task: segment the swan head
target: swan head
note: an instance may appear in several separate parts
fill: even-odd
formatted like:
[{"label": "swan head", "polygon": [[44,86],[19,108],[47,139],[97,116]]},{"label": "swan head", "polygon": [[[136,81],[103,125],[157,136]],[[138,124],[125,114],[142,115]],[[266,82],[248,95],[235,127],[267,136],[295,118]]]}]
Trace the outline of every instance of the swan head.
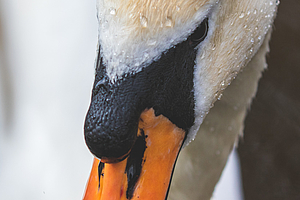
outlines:
[{"label": "swan head", "polygon": [[97,175],[91,175],[86,194],[86,199],[132,198],[151,199],[166,199],[173,169],[180,149],[189,143],[195,136],[203,120],[215,101],[219,99],[225,89],[257,52],[271,26],[276,10],[277,0],[256,0],[249,2],[245,0],[163,0],[159,1],[147,0],[143,1],[137,0],[124,1],[118,0],[98,0],[99,38],[98,57],[96,61],[96,72],[90,107],[86,117],[84,130],[87,145],[92,153],[102,161],[96,160],[92,171]]}]

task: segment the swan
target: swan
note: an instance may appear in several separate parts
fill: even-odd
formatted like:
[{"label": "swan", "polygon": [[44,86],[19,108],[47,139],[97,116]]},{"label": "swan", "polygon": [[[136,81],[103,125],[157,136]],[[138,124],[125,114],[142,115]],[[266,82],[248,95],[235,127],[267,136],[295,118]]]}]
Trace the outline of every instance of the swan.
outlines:
[{"label": "swan", "polygon": [[90,106],[86,116],[84,131],[87,146],[95,158],[85,194],[84,199],[167,199],[210,199],[231,151],[236,144],[243,131],[243,122],[248,108],[256,92],[257,84],[262,72],[266,67],[265,55],[268,51],[268,42],[270,38],[272,24],[279,4],[279,0],[255,0],[251,1],[241,0],[190,0],[186,1],[174,0],[145,1],[97,0],[99,25],[98,52],[95,67],[95,78]]}]

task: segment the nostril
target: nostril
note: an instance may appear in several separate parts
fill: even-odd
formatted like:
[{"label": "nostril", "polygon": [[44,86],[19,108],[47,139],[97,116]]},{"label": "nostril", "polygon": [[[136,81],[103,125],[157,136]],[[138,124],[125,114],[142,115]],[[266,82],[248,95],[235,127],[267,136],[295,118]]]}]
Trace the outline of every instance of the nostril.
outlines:
[{"label": "nostril", "polygon": [[103,86],[105,82],[105,78],[104,78],[97,82],[96,86],[95,84],[95,89],[96,89],[101,86]]},{"label": "nostril", "polygon": [[105,78],[103,78],[95,84],[93,90],[93,95],[97,95],[100,91],[101,94],[105,94],[107,90],[107,82]]}]

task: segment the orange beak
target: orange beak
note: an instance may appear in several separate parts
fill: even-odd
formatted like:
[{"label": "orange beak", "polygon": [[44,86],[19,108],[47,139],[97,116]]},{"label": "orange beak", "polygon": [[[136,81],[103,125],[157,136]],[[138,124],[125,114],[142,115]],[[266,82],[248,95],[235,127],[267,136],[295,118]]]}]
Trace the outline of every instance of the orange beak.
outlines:
[{"label": "orange beak", "polygon": [[[185,138],[185,131],[179,128],[175,125],[167,118],[161,115],[156,117],[152,108],[144,111],[141,115],[139,125],[139,130],[137,134],[138,138],[143,138],[144,151],[138,152],[141,148],[133,148],[126,159],[116,163],[104,163],[95,157],[92,169],[86,189],[84,200],[148,200],[165,200],[167,196],[172,174],[176,161],[178,155]],[[141,154],[140,170],[137,174],[133,168],[130,168],[132,161],[131,161],[135,154]]]}]

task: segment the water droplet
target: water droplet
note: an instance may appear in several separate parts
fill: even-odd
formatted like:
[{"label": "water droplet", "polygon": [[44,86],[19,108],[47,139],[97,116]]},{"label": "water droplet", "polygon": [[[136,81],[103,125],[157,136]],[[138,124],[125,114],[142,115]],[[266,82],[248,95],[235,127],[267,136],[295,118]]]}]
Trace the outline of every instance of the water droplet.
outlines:
[{"label": "water droplet", "polygon": [[243,11],[239,16],[239,18],[244,18],[245,15]]},{"label": "water droplet", "polygon": [[201,58],[202,61],[205,57],[205,53],[203,51]]},{"label": "water droplet", "polygon": [[224,85],[225,87],[225,83],[224,79],[221,83],[222,88]]},{"label": "water droplet", "polygon": [[256,15],[257,14],[257,10],[255,9],[253,13],[254,14]]},{"label": "water droplet", "polygon": [[147,18],[144,16],[140,16],[140,22],[143,28],[146,28],[148,24]]},{"label": "water droplet", "polygon": [[180,6],[176,6],[176,10],[178,13],[181,9]]},{"label": "water droplet", "polygon": [[168,27],[172,27],[173,26],[172,22],[173,23],[171,18],[169,17],[167,17],[165,22],[165,26]]},{"label": "water droplet", "polygon": [[263,38],[260,36],[258,36],[258,40],[261,40]]},{"label": "water droplet", "polygon": [[149,54],[148,53],[144,53],[144,59],[148,59],[149,58]]},{"label": "water droplet", "polygon": [[251,43],[254,43],[254,38],[251,38],[250,42],[251,40]]},{"label": "water droplet", "polygon": [[221,100],[221,99],[223,95],[224,94],[220,94],[217,99],[220,100]]},{"label": "water droplet", "polygon": [[280,3],[280,0],[277,0],[276,3],[277,7]]},{"label": "water droplet", "polygon": [[147,44],[150,46],[154,46],[156,44],[156,40],[155,39],[152,39],[148,40]]},{"label": "water droplet", "polygon": [[214,51],[216,48],[215,44],[214,43],[211,50]]},{"label": "water droplet", "polygon": [[133,65],[136,67],[140,65],[139,62],[137,62]]},{"label": "water droplet", "polygon": [[116,9],[114,8],[110,8],[110,13],[111,15],[115,15],[116,13]]},{"label": "water droplet", "polygon": [[[102,27],[105,29],[109,28],[108,27],[108,21],[106,19],[104,23],[102,23]],[[107,38],[107,35],[106,36]]]}]

